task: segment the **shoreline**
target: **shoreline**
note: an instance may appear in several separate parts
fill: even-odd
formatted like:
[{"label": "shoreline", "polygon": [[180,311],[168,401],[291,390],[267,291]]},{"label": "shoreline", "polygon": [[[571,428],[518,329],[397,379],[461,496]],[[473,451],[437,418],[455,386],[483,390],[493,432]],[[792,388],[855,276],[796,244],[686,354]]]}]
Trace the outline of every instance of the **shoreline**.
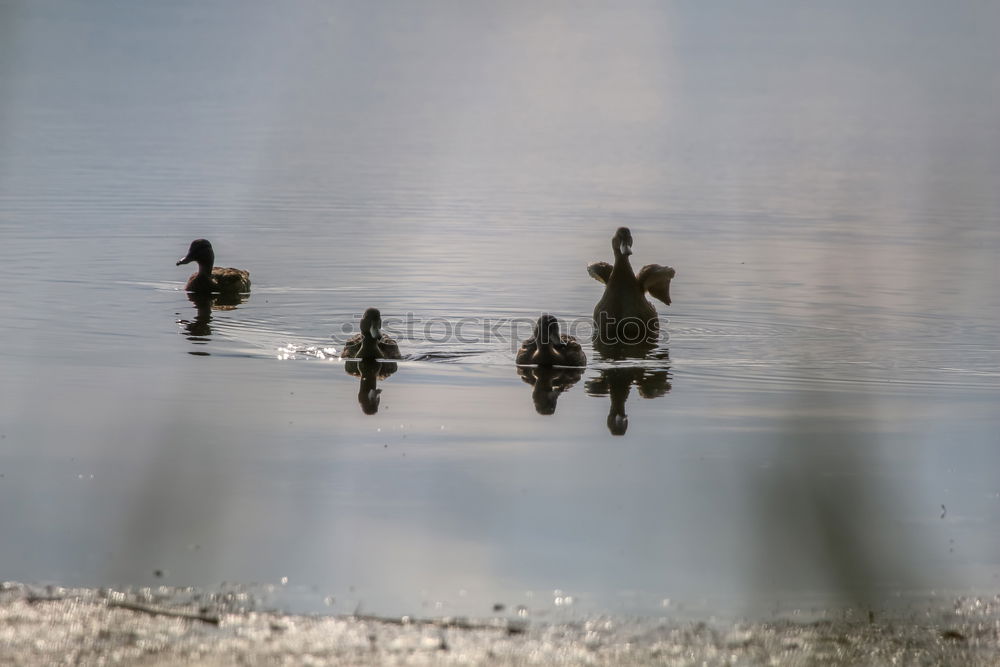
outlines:
[{"label": "shoreline", "polygon": [[0,664],[13,666],[43,664],[163,665],[198,664],[214,666],[292,664],[343,665],[385,664],[408,665],[551,665],[758,665],[791,664],[828,665],[869,664],[994,665],[1000,652],[1000,596],[958,599],[951,607],[895,615],[858,613],[836,620],[798,622],[793,620],[741,621],[646,619],[597,616],[566,622],[515,622],[502,618],[475,620],[456,617],[417,619],[363,615],[303,615],[249,609],[245,598],[184,589],[187,600],[106,589],[46,589],[45,594],[22,584],[4,583],[0,589]]}]

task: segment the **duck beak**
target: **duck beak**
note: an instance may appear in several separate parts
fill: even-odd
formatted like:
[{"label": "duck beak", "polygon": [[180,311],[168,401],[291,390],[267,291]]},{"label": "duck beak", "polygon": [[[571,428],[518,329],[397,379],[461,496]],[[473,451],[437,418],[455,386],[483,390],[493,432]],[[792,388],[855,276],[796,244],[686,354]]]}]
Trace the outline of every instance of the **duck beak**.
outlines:
[{"label": "duck beak", "polygon": [[187,264],[194,260],[192,258],[189,254],[176,262],[175,266],[178,266],[183,264]]},{"label": "duck beak", "polygon": [[627,256],[632,254],[631,245],[624,241],[620,243],[620,250],[621,254]]},{"label": "duck beak", "polygon": [[380,338],[379,327],[375,324],[371,324],[369,331],[372,338],[378,339]]}]

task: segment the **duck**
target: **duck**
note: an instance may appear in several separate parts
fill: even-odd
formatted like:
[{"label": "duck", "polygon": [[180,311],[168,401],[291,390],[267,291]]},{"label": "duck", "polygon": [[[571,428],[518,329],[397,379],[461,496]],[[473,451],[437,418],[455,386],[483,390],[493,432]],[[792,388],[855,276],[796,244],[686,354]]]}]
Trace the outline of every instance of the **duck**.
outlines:
[{"label": "duck", "polygon": [[355,335],[345,342],[341,355],[343,359],[400,359],[401,356],[397,342],[381,332],[381,313],[376,307],[366,309],[361,320],[361,332]]},{"label": "duck", "polygon": [[531,364],[539,366],[586,366],[587,358],[580,345],[574,337],[560,333],[558,320],[553,316],[547,313],[542,313],[535,326],[532,336],[524,341],[516,356],[516,364]]},{"label": "duck", "polygon": [[639,344],[645,342],[655,342],[658,336],[659,324],[655,307],[646,297],[647,293],[667,305],[671,305],[670,284],[676,273],[674,268],[657,264],[647,264],[635,275],[628,256],[632,255],[633,237],[628,227],[619,227],[612,238],[614,265],[603,262],[594,262],[588,266],[588,272],[593,278],[606,285],[603,295],[594,308],[595,338],[605,344]]},{"label": "duck", "polygon": [[210,242],[205,239],[197,239],[191,242],[187,255],[176,262],[177,266],[196,261],[200,269],[196,273],[191,275],[185,286],[185,291],[203,294],[219,293],[233,295],[250,291],[250,281],[249,272],[240,269],[219,267],[214,267],[214,251]]}]

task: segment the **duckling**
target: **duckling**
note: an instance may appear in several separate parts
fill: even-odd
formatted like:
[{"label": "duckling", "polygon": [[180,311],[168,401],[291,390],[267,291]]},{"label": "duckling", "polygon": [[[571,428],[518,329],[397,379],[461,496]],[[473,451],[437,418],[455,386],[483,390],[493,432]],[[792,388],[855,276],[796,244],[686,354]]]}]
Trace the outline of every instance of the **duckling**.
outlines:
[{"label": "duckling", "polygon": [[594,310],[595,334],[603,343],[624,343],[633,344],[645,341],[655,341],[658,335],[659,324],[655,308],[645,296],[647,292],[665,304],[670,305],[670,283],[676,273],[673,267],[649,264],[642,267],[636,276],[628,259],[632,252],[632,235],[627,227],[619,227],[612,239],[612,245],[615,261],[613,266],[605,262],[595,262],[588,266],[588,272],[592,277],[606,285],[604,293]]},{"label": "duckling", "polygon": [[361,332],[355,335],[345,342],[340,358],[377,359],[400,359],[401,355],[397,343],[381,332],[381,318],[380,311],[376,308],[367,308],[361,320]]},{"label": "duckling", "polygon": [[554,316],[544,313],[538,319],[532,336],[524,341],[516,357],[516,364],[532,364],[540,366],[586,366],[587,358],[580,345],[574,337],[560,333],[558,321]]},{"label": "duckling", "polygon": [[205,239],[196,239],[191,244],[187,255],[176,262],[176,265],[188,264],[193,261],[198,263],[199,269],[197,273],[191,275],[186,284],[186,291],[202,294],[218,293],[229,294],[245,293],[250,291],[250,280],[248,271],[232,268],[214,267],[214,251],[210,242]]}]

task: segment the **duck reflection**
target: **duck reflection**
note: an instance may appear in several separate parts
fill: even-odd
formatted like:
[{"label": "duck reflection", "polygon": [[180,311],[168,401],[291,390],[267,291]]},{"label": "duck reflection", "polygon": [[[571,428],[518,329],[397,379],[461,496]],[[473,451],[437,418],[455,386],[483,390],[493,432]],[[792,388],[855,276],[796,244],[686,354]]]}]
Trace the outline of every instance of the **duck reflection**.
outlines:
[{"label": "duck reflection", "polygon": [[551,415],[555,412],[559,395],[570,388],[581,379],[584,368],[523,367],[518,365],[517,372],[523,381],[533,386],[532,397],[536,411],[541,415]]},{"label": "duck reflection", "polygon": [[669,367],[652,367],[629,366],[603,369],[598,370],[599,375],[585,382],[585,391],[590,396],[610,396],[611,405],[607,420],[607,425],[610,433],[617,436],[624,435],[628,428],[628,416],[625,409],[632,385],[636,385],[640,396],[649,399],[661,397],[670,392],[671,387]]},{"label": "duck reflection", "polygon": [[386,379],[397,371],[397,364],[393,362],[385,362],[372,359],[345,360],[345,372],[361,379],[358,395],[358,401],[364,413],[368,415],[377,414],[379,407],[381,390],[377,386],[377,381]]},{"label": "duck reflection", "polygon": [[186,335],[189,340],[196,344],[203,344],[209,341],[212,333],[211,323],[213,310],[232,310],[247,300],[247,294],[204,294],[192,292],[188,292],[187,297],[194,306],[196,313],[193,319],[181,319],[177,322],[182,325],[183,329],[182,335]]}]

